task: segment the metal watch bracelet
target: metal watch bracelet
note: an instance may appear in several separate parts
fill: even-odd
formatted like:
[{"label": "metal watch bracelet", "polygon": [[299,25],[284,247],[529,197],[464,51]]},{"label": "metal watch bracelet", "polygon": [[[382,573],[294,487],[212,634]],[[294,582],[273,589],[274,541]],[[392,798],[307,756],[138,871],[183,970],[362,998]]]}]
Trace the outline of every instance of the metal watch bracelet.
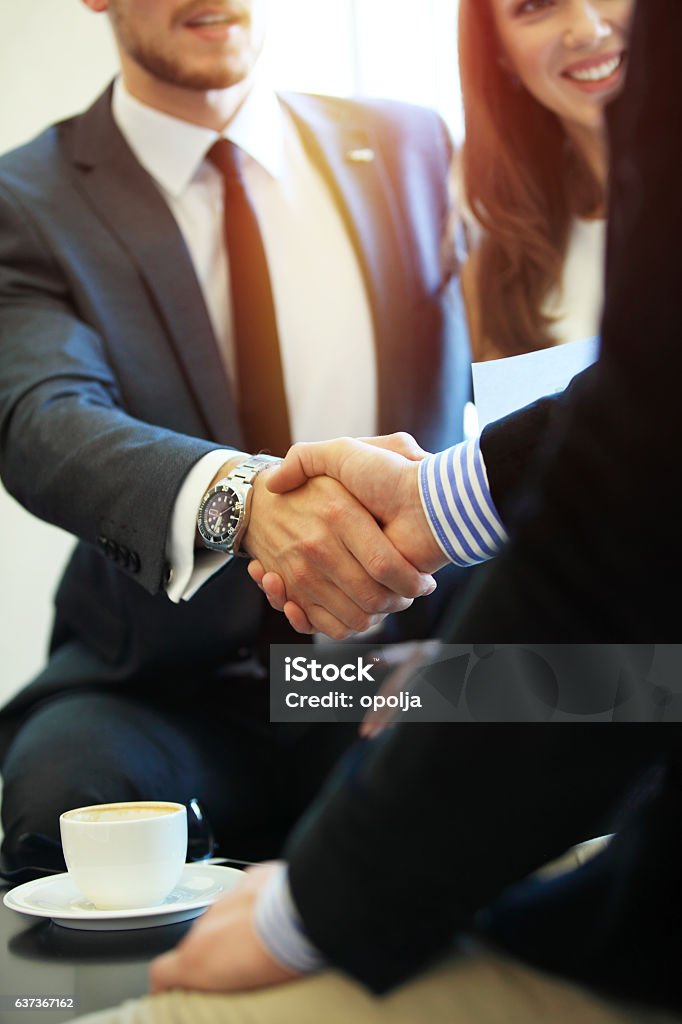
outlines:
[{"label": "metal watch bracelet", "polygon": [[[230,470],[224,479],[230,484],[237,483],[250,489],[256,476],[269,465],[281,462],[281,458],[264,454],[260,454],[251,457]],[[239,546],[232,549],[232,557],[245,558],[250,558],[250,555]],[[248,524],[248,518],[241,533],[242,538]],[[250,502],[248,506],[250,516]]]}]

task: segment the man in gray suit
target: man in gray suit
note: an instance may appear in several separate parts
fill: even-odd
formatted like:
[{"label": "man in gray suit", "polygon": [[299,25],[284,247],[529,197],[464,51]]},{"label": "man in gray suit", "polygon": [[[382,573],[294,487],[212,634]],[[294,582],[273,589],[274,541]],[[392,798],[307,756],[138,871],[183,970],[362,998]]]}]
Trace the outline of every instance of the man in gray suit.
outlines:
[{"label": "man in gray suit", "polygon": [[[239,547],[266,566],[282,566],[288,588],[321,630],[329,624],[325,607],[343,624],[335,636],[365,628],[429,590],[433,583],[394,552],[369,514],[335,481],[313,480],[291,495],[271,495],[257,474],[268,465],[252,456],[265,449],[281,456],[290,440],[382,433],[407,428],[429,449],[440,449],[458,437],[468,388],[467,350],[458,297],[442,259],[450,144],[436,114],[403,105],[274,93],[258,68],[266,15],[266,0],[83,0],[90,9],[110,16],[121,60],[121,75],[86,113],[59,124],[0,160],[0,424],[2,475],[8,490],[35,514],[72,532],[79,542],[58,591],[48,666],[0,714],[4,785],[4,854],[11,866],[61,864],[56,838],[60,810],[93,802],[137,798],[201,800],[225,853],[253,859],[271,855],[352,734],[352,726],[273,727],[267,715],[267,650],[290,637],[233,555]],[[416,604],[377,638],[408,638],[433,633],[448,585]],[[252,232],[249,253],[234,247],[234,224]],[[259,249],[259,285],[242,276]]]}]

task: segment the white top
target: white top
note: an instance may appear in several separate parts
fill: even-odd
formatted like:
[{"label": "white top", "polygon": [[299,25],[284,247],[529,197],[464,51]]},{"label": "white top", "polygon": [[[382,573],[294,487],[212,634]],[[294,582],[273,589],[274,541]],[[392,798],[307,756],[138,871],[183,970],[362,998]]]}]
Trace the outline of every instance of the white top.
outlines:
[{"label": "white top", "polygon": [[[259,78],[223,135],[245,151],[243,170],[264,238],[276,309],[285,384],[293,440],[318,440],[341,435],[363,436],[377,433],[377,369],[370,307],[358,261],[341,216],[324,181],[307,156],[295,127],[270,87]],[[140,163],[152,176],[177,221],[191,255],[229,380],[234,380],[234,356],[227,256],[223,236],[223,184],[218,170],[204,158],[220,134],[154,110],[130,96],[120,78],[114,88],[113,117]],[[172,601],[188,598],[227,558],[211,552],[194,552],[195,518],[203,493],[227,456],[218,450],[198,462],[185,480],[177,499],[167,551],[172,573],[167,592]]]},{"label": "white top", "polygon": [[576,218],[573,224],[563,270],[561,288],[553,293],[544,304],[543,312],[560,318],[551,328],[551,335],[560,343],[576,341],[595,336],[599,333],[603,296],[606,231],[606,221],[602,219],[587,220]]}]

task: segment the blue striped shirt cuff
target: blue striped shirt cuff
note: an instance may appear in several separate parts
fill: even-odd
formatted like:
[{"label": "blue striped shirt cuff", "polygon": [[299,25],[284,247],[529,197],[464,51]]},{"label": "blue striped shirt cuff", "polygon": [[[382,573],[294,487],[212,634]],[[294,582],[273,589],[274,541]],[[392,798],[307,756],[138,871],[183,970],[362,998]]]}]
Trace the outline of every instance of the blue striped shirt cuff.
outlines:
[{"label": "blue striped shirt cuff", "polygon": [[261,941],[272,957],[288,969],[301,973],[309,973],[320,969],[325,963],[325,959],[307,937],[301,920],[292,897],[288,880],[288,869],[284,866],[275,873],[258,897],[255,910],[255,929]]},{"label": "blue striped shirt cuff", "polygon": [[459,444],[438,454],[426,457],[420,464],[420,494],[426,516],[435,538],[449,561],[460,566],[470,566],[487,560],[495,556],[507,539],[506,532],[493,502],[479,440],[479,438]]}]

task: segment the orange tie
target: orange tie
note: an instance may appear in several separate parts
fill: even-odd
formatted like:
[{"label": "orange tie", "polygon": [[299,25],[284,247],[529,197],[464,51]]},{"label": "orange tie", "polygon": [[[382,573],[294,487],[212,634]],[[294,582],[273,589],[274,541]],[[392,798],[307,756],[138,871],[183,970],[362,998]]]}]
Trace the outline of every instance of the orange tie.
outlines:
[{"label": "orange tie", "polygon": [[275,310],[266,255],[256,213],[243,180],[240,149],[225,138],[214,143],[207,157],[220,171],[224,184],[224,233],[229,263],[237,373],[239,411],[246,450],[252,453],[264,451],[283,457],[291,443],[289,423],[279,345]]}]

